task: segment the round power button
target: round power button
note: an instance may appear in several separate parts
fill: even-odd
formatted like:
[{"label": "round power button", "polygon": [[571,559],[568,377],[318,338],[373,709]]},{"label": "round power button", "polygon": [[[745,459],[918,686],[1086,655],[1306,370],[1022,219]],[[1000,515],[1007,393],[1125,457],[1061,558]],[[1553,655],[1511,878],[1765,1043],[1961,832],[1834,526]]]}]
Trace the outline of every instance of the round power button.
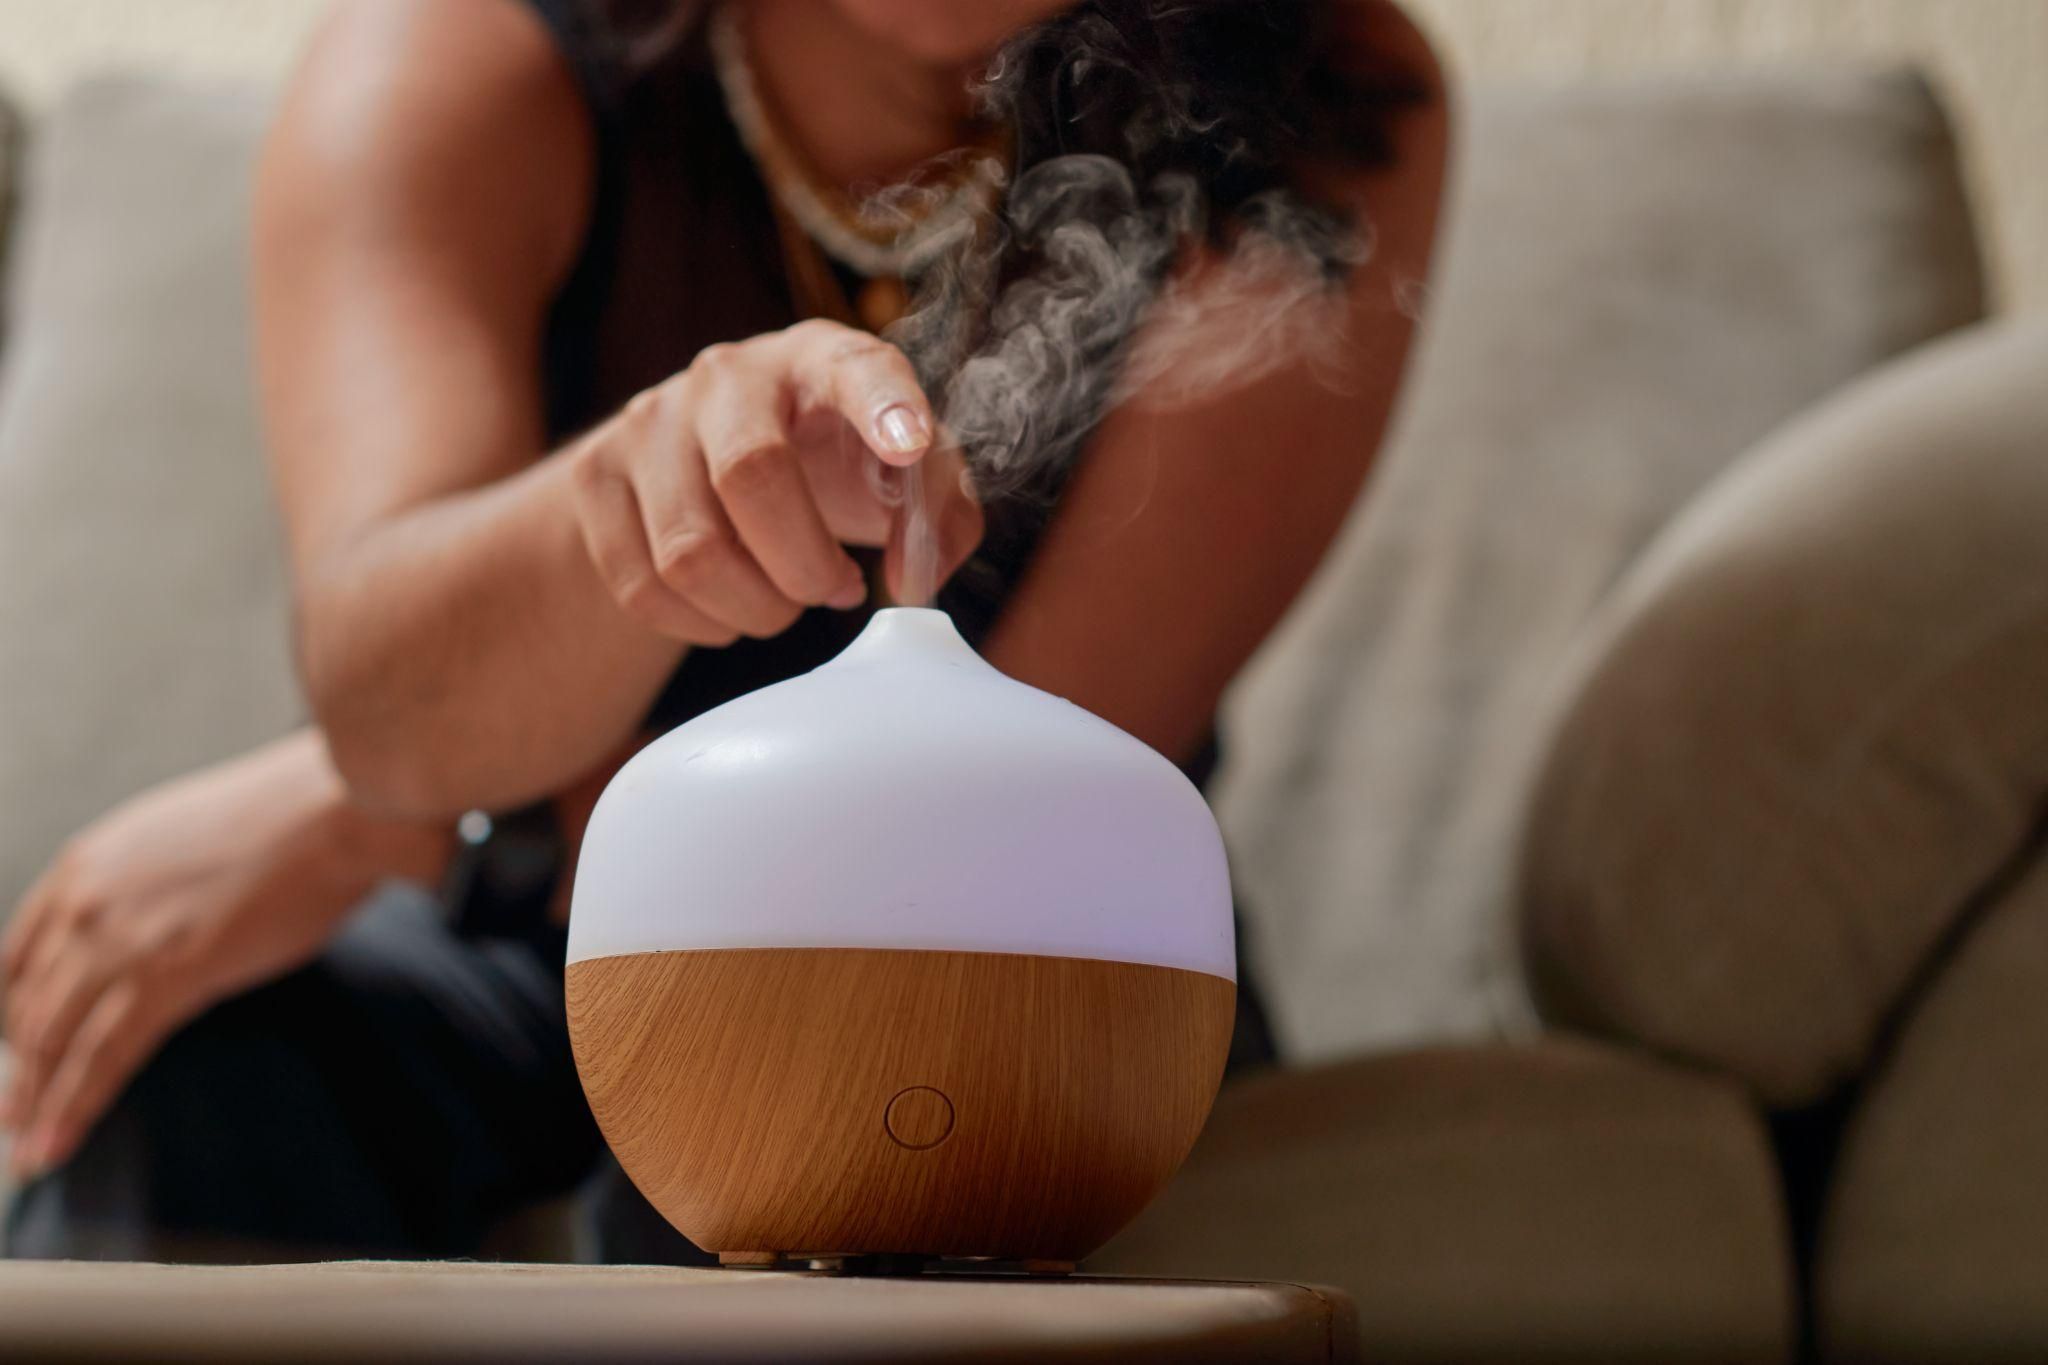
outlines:
[{"label": "round power button", "polygon": [[907,1149],[922,1150],[937,1146],[949,1136],[954,1124],[954,1108],[945,1093],[928,1086],[916,1086],[902,1090],[889,1101],[885,1111],[885,1128],[892,1140]]}]

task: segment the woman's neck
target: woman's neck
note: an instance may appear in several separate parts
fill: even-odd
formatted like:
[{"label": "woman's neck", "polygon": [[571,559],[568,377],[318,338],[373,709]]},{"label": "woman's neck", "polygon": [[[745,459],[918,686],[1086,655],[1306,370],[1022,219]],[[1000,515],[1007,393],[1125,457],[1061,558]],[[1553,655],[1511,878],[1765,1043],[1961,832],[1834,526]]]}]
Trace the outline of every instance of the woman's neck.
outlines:
[{"label": "woman's neck", "polygon": [[973,125],[968,68],[938,68],[920,63],[846,19],[835,5],[811,0],[747,0],[738,11],[757,81],[798,150],[819,177],[852,190],[897,182],[930,158],[971,141]]}]

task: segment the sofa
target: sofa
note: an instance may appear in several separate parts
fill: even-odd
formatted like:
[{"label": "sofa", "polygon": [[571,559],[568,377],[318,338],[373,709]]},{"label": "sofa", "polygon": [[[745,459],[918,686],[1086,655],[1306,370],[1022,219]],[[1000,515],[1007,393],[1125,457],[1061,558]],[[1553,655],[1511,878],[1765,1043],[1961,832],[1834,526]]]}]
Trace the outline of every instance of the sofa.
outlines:
[{"label": "sofa", "polygon": [[[1985,319],[1984,286],[1953,140],[1936,94],[1912,72],[1812,69],[1473,92],[1464,100],[1448,225],[1423,307],[1426,324],[1394,435],[1323,569],[1231,693],[1221,725],[1226,760],[1213,789],[1284,1066],[1232,1081],[1177,1182],[1089,1266],[1102,1272],[1324,1282],[1351,1294],[1369,1361],[1990,1360],[2048,1354],[2048,1018],[2048,863],[2041,832],[2048,752],[2048,328]],[[10,903],[65,834],[132,789],[277,735],[303,715],[290,670],[284,579],[253,418],[245,309],[248,170],[267,97],[142,74],[92,80],[55,103],[0,160],[6,314],[0,397],[0,905]]]}]

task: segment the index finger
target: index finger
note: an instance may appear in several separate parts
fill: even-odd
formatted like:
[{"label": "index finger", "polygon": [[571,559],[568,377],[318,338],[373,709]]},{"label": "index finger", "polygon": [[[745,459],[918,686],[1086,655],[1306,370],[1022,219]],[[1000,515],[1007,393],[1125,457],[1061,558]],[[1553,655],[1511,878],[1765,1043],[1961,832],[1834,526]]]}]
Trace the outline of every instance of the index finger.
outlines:
[{"label": "index finger", "polygon": [[724,385],[708,393],[696,417],[698,443],[711,486],[741,542],[775,589],[794,603],[850,606],[865,595],[859,567],[831,535],[777,412],[784,396],[769,377],[748,378],[736,370]]},{"label": "index finger", "polygon": [[10,985],[19,977],[30,957],[34,943],[45,927],[50,906],[54,902],[59,864],[53,863],[36,880],[22,898],[4,932],[0,934],[0,991]]},{"label": "index finger", "polygon": [[807,368],[824,379],[818,398],[839,413],[880,459],[896,467],[914,464],[932,448],[936,426],[931,406],[906,355],[897,347],[872,335],[837,326],[823,326],[806,335],[812,350]]},{"label": "index finger", "polygon": [[66,1161],[167,1032],[165,1019],[148,1005],[132,982],[101,997],[76,1033],[37,1100],[15,1160],[23,1175],[47,1170]]}]

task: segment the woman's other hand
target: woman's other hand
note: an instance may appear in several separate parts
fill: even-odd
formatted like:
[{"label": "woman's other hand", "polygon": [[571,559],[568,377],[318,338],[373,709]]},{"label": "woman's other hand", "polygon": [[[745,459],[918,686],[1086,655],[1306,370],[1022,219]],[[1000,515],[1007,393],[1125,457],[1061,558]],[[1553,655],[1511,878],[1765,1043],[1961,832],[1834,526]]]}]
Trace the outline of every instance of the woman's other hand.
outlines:
[{"label": "woman's other hand", "polygon": [[447,854],[446,832],[370,819],[351,809],[318,732],[307,731],[142,793],[77,834],[27,895],[0,943],[6,1036],[16,1054],[13,1081],[0,1101],[0,1122],[20,1135],[12,1159],[17,1176],[64,1162],[128,1081],[170,1033],[214,1003],[300,966],[315,956],[359,899],[385,876],[437,877]]},{"label": "woman's other hand", "polygon": [[889,544],[895,503],[927,509],[936,575],[907,571],[903,553],[889,558],[890,589],[898,600],[922,600],[973,551],[982,536],[982,512],[966,486],[959,452],[937,442],[932,410],[905,355],[884,341],[833,322],[813,320],[744,341],[707,348],[686,370],[642,394],[571,452],[578,513],[586,548],[613,598],[629,615],[670,638],[707,646],[779,634],[808,606],[854,607],[867,596],[860,569],[843,546]]}]

